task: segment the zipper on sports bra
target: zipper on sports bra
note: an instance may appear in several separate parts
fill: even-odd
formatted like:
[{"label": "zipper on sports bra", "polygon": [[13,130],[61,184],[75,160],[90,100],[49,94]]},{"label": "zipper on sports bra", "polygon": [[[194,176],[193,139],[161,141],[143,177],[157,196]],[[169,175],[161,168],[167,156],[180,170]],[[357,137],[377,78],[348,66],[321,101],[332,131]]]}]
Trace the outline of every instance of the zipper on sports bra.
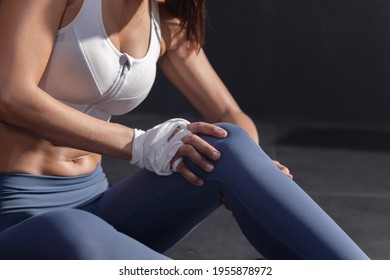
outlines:
[{"label": "zipper on sports bra", "polygon": [[119,59],[120,66],[119,73],[116,79],[110,87],[102,96],[102,97],[90,104],[85,112],[86,113],[90,112],[92,110],[97,106],[104,104],[108,102],[116,95],[118,91],[122,86],[126,78],[131,66],[131,62],[130,57],[126,54],[122,54]]}]

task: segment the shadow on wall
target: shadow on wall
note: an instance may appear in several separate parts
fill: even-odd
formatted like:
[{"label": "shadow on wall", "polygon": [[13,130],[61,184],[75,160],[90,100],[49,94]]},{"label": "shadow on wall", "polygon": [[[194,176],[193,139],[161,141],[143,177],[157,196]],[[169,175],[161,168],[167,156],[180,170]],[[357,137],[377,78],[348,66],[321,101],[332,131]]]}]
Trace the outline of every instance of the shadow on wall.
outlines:
[{"label": "shadow on wall", "polygon": [[[390,102],[390,33],[390,0],[369,1],[363,0],[299,0],[295,1],[283,0],[244,0],[238,1],[208,0],[208,23],[205,50],[210,60],[243,109],[254,117],[265,118],[304,118],[322,120],[361,121],[387,121],[390,117],[388,106]],[[149,98],[138,110],[165,113],[177,112],[186,113],[194,111],[190,106],[159,72],[156,83]]]}]

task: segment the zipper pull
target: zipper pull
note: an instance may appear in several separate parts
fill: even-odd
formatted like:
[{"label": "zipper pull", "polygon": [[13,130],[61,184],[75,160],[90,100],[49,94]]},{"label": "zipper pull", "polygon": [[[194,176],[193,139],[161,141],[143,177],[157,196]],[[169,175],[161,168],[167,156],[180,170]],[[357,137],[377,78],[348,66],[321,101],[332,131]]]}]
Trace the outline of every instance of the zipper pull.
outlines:
[{"label": "zipper pull", "polygon": [[122,67],[122,74],[126,74],[130,68],[132,64],[132,62],[131,57],[130,57],[126,54],[122,54],[119,59],[119,62]]}]

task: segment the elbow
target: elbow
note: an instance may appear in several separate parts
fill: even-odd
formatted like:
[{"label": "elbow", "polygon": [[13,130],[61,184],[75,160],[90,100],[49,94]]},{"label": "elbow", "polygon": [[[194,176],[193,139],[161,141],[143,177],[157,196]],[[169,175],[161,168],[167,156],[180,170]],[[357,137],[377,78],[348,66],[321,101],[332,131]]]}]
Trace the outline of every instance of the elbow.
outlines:
[{"label": "elbow", "polygon": [[5,85],[0,88],[0,122],[12,124],[12,117],[20,111],[20,105],[18,101],[16,100],[17,96],[15,93],[16,89],[13,88]]},{"label": "elbow", "polygon": [[1,87],[0,90],[0,122],[6,122],[7,110],[8,110],[10,101],[8,100],[10,99],[7,88],[5,87]]}]

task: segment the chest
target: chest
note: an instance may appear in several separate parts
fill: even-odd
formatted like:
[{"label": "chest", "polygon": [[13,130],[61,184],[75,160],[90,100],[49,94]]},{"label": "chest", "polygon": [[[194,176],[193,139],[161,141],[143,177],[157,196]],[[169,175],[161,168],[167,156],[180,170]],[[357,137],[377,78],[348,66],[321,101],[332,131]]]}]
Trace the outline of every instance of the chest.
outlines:
[{"label": "chest", "polygon": [[[126,53],[135,58],[141,58],[145,56],[149,47],[150,43],[151,18],[153,6],[151,2],[152,0],[135,0],[131,1],[121,0],[98,0],[95,5],[101,5],[101,9],[103,26],[109,39],[115,47],[122,53]],[[60,25],[60,29],[64,28],[72,22],[78,15],[83,5],[85,0],[70,0],[66,8]]]},{"label": "chest", "polygon": [[59,30],[48,65],[40,84],[41,88],[54,97],[81,111],[107,120],[110,115],[116,115],[125,113],[133,109],[146,97],[154,82],[156,71],[156,64],[160,54],[160,37],[158,11],[156,6],[152,6],[148,17],[140,17],[138,23],[142,22],[146,19],[145,29],[140,29],[147,34],[139,39],[147,38],[146,48],[138,47],[131,48],[132,45],[137,45],[136,35],[140,34],[138,30],[127,36],[121,34],[133,26],[133,24],[125,25],[116,32],[108,31],[104,19],[104,1],[101,6],[96,4],[104,0],[84,0],[81,8],[71,22]]}]

